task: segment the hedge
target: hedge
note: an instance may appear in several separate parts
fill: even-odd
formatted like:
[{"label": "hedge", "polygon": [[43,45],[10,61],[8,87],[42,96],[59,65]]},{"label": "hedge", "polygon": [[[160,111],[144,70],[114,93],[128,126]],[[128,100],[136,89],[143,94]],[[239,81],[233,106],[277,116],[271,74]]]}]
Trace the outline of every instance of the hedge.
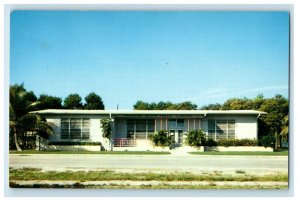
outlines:
[{"label": "hedge", "polygon": [[226,146],[224,147],[231,146],[257,146],[258,144],[258,140],[252,139],[221,139],[217,141],[217,146]]},{"label": "hedge", "polygon": [[83,145],[87,146],[100,145],[102,144],[99,142],[77,142],[73,141],[75,142],[67,141],[52,141],[54,142],[49,142],[48,145],[71,145],[69,146],[76,145]]}]

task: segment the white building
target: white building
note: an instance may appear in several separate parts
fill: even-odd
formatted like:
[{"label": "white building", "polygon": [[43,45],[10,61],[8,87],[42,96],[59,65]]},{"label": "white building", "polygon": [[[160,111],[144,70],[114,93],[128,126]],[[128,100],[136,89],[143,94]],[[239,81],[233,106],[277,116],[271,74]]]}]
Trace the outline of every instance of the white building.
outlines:
[{"label": "white building", "polygon": [[[100,142],[105,150],[117,150],[121,147],[131,148],[141,150],[147,150],[152,146],[148,137],[156,131],[163,130],[167,130],[177,145],[182,145],[184,137],[188,131],[202,129],[206,134],[208,138],[212,138],[216,140],[223,139],[257,139],[258,130],[257,123],[257,118],[265,112],[250,110],[76,110],[54,109],[35,111],[54,124],[54,135],[49,138],[49,142]],[[102,129],[99,121],[104,118],[111,118],[113,121],[113,133],[111,143],[106,139],[102,137]]]}]

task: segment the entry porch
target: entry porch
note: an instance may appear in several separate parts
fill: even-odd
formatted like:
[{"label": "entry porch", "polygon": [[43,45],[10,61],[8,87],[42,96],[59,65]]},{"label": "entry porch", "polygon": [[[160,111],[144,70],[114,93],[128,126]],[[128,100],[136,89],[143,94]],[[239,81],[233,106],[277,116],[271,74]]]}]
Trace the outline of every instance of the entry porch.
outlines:
[{"label": "entry porch", "polygon": [[148,117],[114,118],[113,135],[113,147],[142,147],[146,148],[149,147],[153,147],[152,142],[151,144],[150,136],[157,132],[161,130],[167,131],[169,136],[171,136],[175,146],[181,146],[183,143],[185,134],[190,130],[195,130],[203,128],[202,122],[203,118],[202,116],[190,117],[185,117],[181,115],[179,118],[174,116],[170,117]]}]

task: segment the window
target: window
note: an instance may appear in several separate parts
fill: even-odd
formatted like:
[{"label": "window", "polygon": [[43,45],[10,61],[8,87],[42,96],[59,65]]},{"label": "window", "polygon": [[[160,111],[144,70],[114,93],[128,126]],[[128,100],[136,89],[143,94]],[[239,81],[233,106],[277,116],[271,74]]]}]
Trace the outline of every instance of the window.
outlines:
[{"label": "window", "polygon": [[210,138],[214,139],[215,137],[215,132],[216,134],[215,127],[216,127],[215,124],[215,120],[208,120],[208,138]]},{"label": "window", "polygon": [[177,127],[180,128],[184,128],[184,119],[177,119]]},{"label": "window", "polygon": [[169,119],[169,129],[176,129],[178,128],[183,129],[184,127],[184,119]]},{"label": "window", "polygon": [[127,120],[127,138],[134,138],[134,132],[135,128],[133,127],[135,127],[134,122],[135,124],[134,120]]},{"label": "window", "polygon": [[149,135],[154,133],[155,121],[152,119],[129,119],[131,120],[127,120],[127,138],[138,139],[148,139],[148,137]]},{"label": "window", "polygon": [[146,129],[147,125],[146,124],[146,120],[136,120],[136,139],[146,139]]},{"label": "window", "polygon": [[177,127],[176,123],[177,125],[176,119],[169,119],[169,129],[175,129]]},{"label": "window", "polygon": [[64,140],[68,139],[75,140],[82,140],[89,139],[90,131],[90,120],[85,118],[64,118],[62,119],[61,120],[61,139]]},{"label": "window", "polygon": [[228,139],[235,139],[235,120],[228,120]]},{"label": "window", "polygon": [[216,134],[217,140],[222,139],[227,139],[227,120],[216,120]]},{"label": "window", "polygon": [[208,122],[208,138],[211,138],[216,140],[223,139],[235,139],[235,120],[220,119],[214,120],[216,119],[209,119]]},{"label": "window", "polygon": [[147,119],[148,131],[147,129],[148,135],[153,134],[154,134],[155,130],[155,120],[151,119],[149,119],[148,121]]}]

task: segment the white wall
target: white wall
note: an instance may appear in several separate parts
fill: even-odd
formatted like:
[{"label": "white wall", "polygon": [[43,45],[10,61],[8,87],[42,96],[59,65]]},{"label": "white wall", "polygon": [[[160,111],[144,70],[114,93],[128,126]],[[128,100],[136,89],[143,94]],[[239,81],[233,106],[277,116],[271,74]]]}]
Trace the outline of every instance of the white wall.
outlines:
[{"label": "white wall", "polygon": [[252,139],[257,139],[257,116],[244,116],[236,119],[236,138],[241,139],[247,138]]}]

